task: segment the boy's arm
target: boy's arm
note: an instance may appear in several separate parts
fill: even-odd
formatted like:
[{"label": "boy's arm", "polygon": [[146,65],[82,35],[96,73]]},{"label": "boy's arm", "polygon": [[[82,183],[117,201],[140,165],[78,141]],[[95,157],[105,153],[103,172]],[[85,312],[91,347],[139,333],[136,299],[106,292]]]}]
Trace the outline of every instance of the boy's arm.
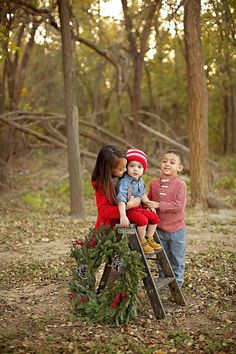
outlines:
[{"label": "boy's arm", "polygon": [[154,198],[153,197],[154,193],[153,195],[153,186],[156,182],[156,180],[154,180],[150,183],[149,188],[148,195],[147,195],[149,200],[148,205],[149,208],[154,209],[155,209],[155,210],[159,208],[159,202],[155,201],[153,201]]},{"label": "boy's arm", "polygon": [[128,217],[126,215],[126,203],[124,202],[118,202],[118,208],[120,215],[120,225],[123,227],[128,227],[130,223]]},{"label": "boy's arm", "polygon": [[159,202],[153,201],[149,201],[147,205],[148,205],[148,207],[152,209],[152,208],[157,209],[159,208],[160,204]]},{"label": "boy's arm", "polygon": [[141,198],[141,200],[144,205],[144,207],[146,207],[150,209],[151,211],[156,212],[156,210],[155,209],[159,207],[156,207],[152,204],[154,203],[155,205],[155,202],[150,201],[146,194],[144,194]]}]

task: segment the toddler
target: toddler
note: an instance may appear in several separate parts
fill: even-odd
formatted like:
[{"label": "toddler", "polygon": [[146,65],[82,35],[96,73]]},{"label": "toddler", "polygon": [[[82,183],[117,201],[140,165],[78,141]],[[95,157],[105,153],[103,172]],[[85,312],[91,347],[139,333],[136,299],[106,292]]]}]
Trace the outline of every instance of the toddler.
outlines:
[{"label": "toddler", "polygon": [[[155,242],[153,237],[159,220],[159,218],[154,208],[153,211],[143,208],[141,203],[147,205],[150,201],[145,192],[145,185],[142,176],[147,167],[147,158],[144,152],[135,148],[129,148],[126,155],[128,163],[127,166],[127,171],[120,180],[117,187],[117,197],[118,207],[120,214],[120,225],[123,227],[128,227],[130,223],[135,223],[137,226],[137,231],[141,245],[145,254],[152,254],[162,247],[159,244]],[[140,198],[140,205],[133,208],[127,209],[126,204],[131,196]]]}]

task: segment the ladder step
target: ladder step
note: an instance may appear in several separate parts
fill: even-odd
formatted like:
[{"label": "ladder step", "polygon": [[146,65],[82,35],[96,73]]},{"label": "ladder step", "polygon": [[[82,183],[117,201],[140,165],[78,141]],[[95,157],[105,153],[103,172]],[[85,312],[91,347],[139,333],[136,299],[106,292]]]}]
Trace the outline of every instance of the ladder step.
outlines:
[{"label": "ladder step", "polygon": [[156,256],[159,252],[160,253],[164,251],[161,249],[156,251],[154,252],[156,253],[150,254],[144,254],[146,259],[152,260],[156,260]]},{"label": "ladder step", "polygon": [[158,289],[162,289],[160,288],[164,287],[174,281],[176,279],[173,277],[167,277],[163,278],[161,277],[157,277],[159,278],[155,278],[155,284],[157,288]]}]

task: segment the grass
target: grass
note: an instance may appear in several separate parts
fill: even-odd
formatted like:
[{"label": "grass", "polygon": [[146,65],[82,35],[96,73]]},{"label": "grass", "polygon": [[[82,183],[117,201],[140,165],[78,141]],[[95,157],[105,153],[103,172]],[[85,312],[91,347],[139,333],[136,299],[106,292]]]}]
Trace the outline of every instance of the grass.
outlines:
[{"label": "grass", "polygon": [[41,285],[49,284],[53,282],[58,282],[67,281],[70,274],[71,260],[70,258],[61,260],[58,259],[54,260],[36,260],[27,258],[27,260],[21,259],[16,262],[15,260],[7,262],[7,265],[2,265],[0,271],[1,283],[9,286],[18,283],[27,281],[31,281],[35,284],[43,284]]},{"label": "grass", "polygon": [[173,341],[176,347],[185,347],[191,344],[193,340],[191,335],[190,335],[189,331],[181,329],[177,329],[179,330],[171,330],[168,334],[168,338]]},{"label": "grass", "polygon": [[[65,208],[68,204],[69,198],[69,182],[60,182],[58,183],[54,183],[47,186],[41,191],[37,191],[31,190],[22,192],[20,197],[23,204],[27,208],[34,211],[40,211],[40,212],[44,211],[52,213],[58,211],[58,209],[62,210],[67,213],[69,207]],[[85,200],[94,197],[94,192],[91,183],[90,179],[86,178],[83,182],[83,188]]]}]

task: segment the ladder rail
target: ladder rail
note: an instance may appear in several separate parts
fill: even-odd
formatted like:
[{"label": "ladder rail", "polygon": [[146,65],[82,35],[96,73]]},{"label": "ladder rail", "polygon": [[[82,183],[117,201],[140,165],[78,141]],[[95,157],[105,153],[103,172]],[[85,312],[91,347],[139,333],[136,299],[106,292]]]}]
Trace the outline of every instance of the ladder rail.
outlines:
[{"label": "ladder rail", "polygon": [[149,267],[146,260],[144,252],[139,240],[135,226],[131,225],[130,226],[129,228],[123,228],[116,224],[116,228],[118,235],[124,235],[124,234],[128,237],[128,241],[130,246],[132,250],[139,252],[142,261],[144,265],[146,275],[143,279],[143,282],[152,307],[154,313],[156,318],[159,319],[163,319],[167,316],[166,315],[161,299],[158,292],[153,278]]},{"label": "ladder rail", "polygon": [[[145,255],[138,236],[135,223],[126,228],[122,227],[118,224],[115,227],[118,241],[122,239],[124,235],[127,237],[130,248],[138,252],[144,265],[144,270],[146,275],[143,279],[144,286],[150,301],[154,314],[157,319],[162,319],[166,318],[166,314],[159,292],[160,289],[168,285],[169,289],[177,305],[186,305],[184,297],[176,279],[172,268],[163,246],[162,249],[157,251],[155,255]],[[119,277],[119,272],[113,270],[112,263],[112,256],[106,264],[97,291],[98,293],[105,288],[108,282],[113,281]],[[164,278],[159,277],[154,279],[149,265],[149,261],[159,262],[165,276]],[[161,244],[157,231],[154,236],[156,241]]]}]

